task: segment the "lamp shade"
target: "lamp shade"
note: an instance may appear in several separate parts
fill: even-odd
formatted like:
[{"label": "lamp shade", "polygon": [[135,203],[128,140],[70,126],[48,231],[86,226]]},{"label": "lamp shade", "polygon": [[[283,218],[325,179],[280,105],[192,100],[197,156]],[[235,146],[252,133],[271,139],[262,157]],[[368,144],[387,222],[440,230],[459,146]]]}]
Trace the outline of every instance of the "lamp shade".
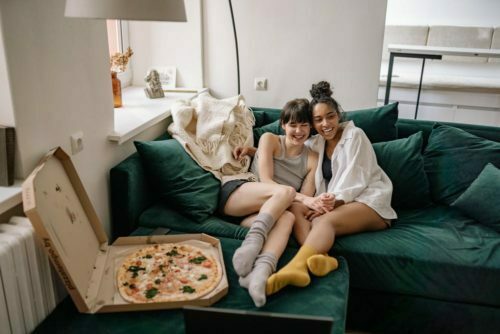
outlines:
[{"label": "lamp shade", "polygon": [[187,22],[184,1],[185,0],[66,0],[65,17],[72,17],[107,19],[112,19],[148,21],[164,21]]}]

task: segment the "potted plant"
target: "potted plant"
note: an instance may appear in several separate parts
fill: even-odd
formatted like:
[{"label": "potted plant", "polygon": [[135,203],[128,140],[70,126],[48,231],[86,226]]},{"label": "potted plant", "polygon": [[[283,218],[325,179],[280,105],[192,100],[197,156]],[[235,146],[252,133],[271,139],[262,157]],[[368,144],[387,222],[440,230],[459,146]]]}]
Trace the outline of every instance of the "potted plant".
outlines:
[{"label": "potted plant", "polygon": [[128,47],[125,53],[117,52],[111,56],[110,60],[112,80],[112,86],[114,101],[114,107],[119,109],[122,105],[121,81],[117,78],[117,73],[125,71],[130,58],[133,54],[132,48]]}]

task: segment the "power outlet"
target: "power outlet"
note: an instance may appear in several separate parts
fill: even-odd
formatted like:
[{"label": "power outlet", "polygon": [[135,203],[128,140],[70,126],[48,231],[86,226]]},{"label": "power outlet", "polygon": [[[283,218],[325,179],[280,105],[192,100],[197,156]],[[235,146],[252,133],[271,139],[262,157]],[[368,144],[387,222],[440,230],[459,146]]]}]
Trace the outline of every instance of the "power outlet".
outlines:
[{"label": "power outlet", "polygon": [[77,132],[70,136],[71,144],[72,155],[74,155],[78,153],[83,150],[84,146],[83,145],[83,134],[82,130]]},{"label": "power outlet", "polygon": [[254,86],[255,90],[259,90],[263,91],[267,90],[267,86],[268,82],[267,83],[267,78],[260,77],[262,78],[255,78],[254,81]]}]

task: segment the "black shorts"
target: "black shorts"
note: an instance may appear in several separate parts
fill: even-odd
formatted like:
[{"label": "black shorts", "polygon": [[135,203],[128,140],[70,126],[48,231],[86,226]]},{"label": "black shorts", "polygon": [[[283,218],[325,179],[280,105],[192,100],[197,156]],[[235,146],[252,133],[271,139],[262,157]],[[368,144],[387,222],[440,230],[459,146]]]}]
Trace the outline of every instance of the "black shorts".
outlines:
[{"label": "black shorts", "polygon": [[252,181],[238,179],[236,180],[229,181],[222,185],[220,193],[217,211],[219,217],[232,223],[239,224],[244,217],[237,217],[226,215],[224,213],[224,209],[227,202],[232,193],[242,185],[245,183]]}]

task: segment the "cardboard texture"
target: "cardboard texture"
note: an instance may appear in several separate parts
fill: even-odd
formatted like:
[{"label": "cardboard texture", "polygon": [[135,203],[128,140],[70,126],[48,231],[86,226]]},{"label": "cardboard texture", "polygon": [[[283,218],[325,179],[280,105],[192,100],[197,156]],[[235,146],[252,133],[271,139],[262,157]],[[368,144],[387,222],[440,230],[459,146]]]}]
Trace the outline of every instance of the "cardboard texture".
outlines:
[{"label": "cardboard texture", "polygon": [[[24,211],[32,223],[37,234],[41,238],[43,245],[66,287],[78,310],[83,313],[134,311],[179,308],[185,305],[210,306],[228,293],[228,283],[219,239],[203,234],[192,234],[165,236],[129,237],[118,238],[112,245],[108,245],[108,239],[70,158],[61,148],[56,148],[48,153],[25,181],[23,185],[23,201]],[[153,244],[178,242],[193,243],[197,246],[207,247],[219,261],[222,272],[222,279],[213,291],[199,299],[188,301],[137,304],[124,301],[119,294],[116,285],[116,268],[121,259],[140,248]]]}]

